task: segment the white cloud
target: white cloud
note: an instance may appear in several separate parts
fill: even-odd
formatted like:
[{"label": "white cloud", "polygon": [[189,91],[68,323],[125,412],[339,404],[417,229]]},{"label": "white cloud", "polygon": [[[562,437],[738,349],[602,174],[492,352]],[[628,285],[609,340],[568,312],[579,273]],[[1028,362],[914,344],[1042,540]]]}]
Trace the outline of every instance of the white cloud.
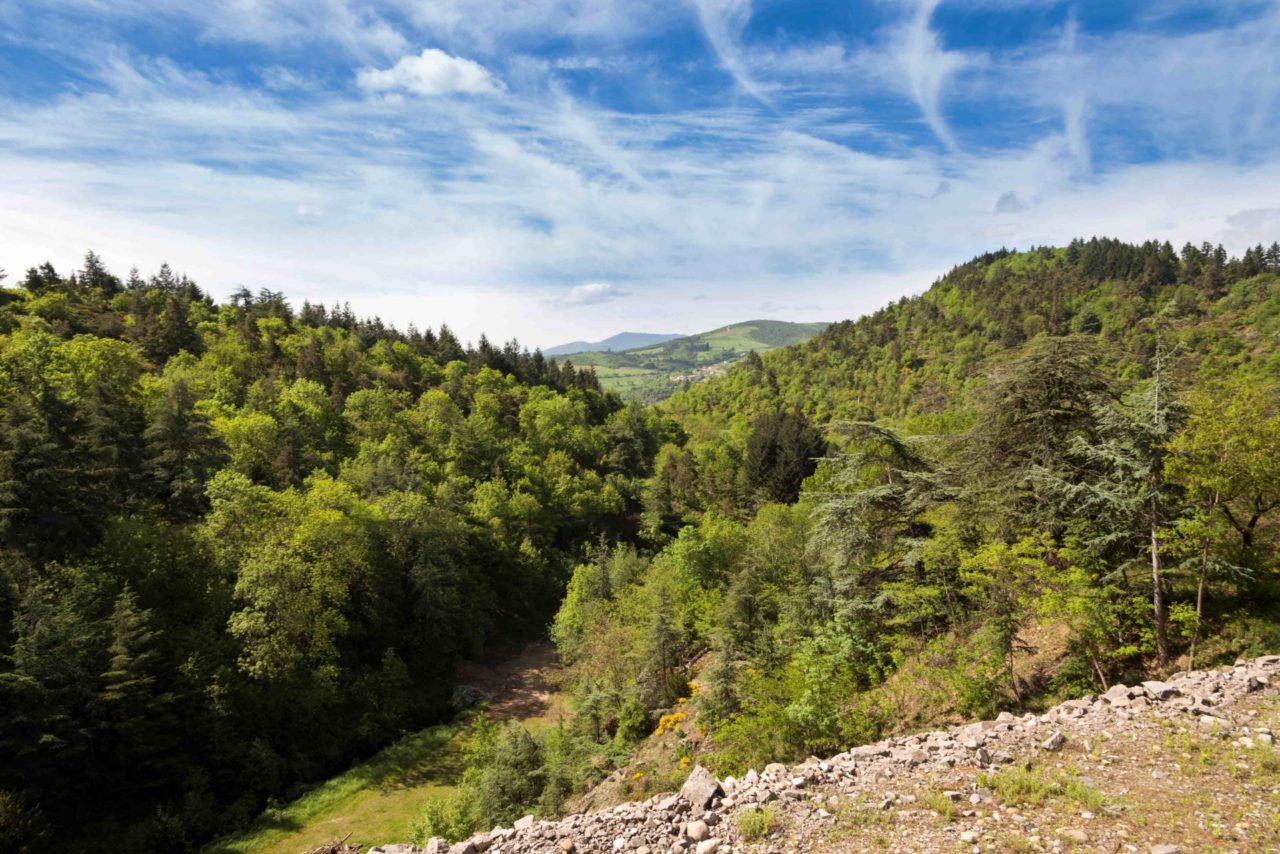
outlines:
[{"label": "white cloud", "polygon": [[941,0],[916,0],[915,12],[906,24],[898,30],[889,49],[904,74],[908,89],[936,137],[950,149],[956,150],[956,141],[943,115],[942,96],[949,79],[958,71],[978,61],[975,57],[943,48],[938,35],[931,28],[932,15]]},{"label": "white cloud", "polygon": [[630,294],[613,283],[592,282],[575,286],[570,289],[562,301],[567,305],[594,305],[612,301]]},{"label": "white cloud", "polygon": [[[515,95],[501,98],[420,97],[409,110],[317,84],[278,93],[104,47],[84,73],[93,83],[41,101],[0,98],[0,266],[16,271],[49,258],[66,270],[93,247],[117,270],[169,261],[221,296],[242,284],[283,290],[296,300],[343,300],[402,325],[448,322],[463,335],[549,343],[644,327],[692,332],[743,319],[744,307],[770,305],[786,320],[850,317],[922,288],[956,262],[993,247],[1059,243],[1095,233],[1128,239],[1221,240],[1232,250],[1276,238],[1280,161],[1273,143],[1277,91],[1276,15],[1239,28],[1185,36],[1057,34],[1022,52],[990,57],[945,50],[921,5],[861,48],[837,42],[743,45],[750,4],[707,1],[708,23],[743,78],[686,112],[679,101],[632,114],[604,108],[560,79],[552,62],[515,67],[519,59],[467,47],[491,39],[502,45],[541,26],[516,0],[441,0],[421,15],[459,14],[424,22],[439,39],[412,32],[415,41],[449,46],[428,69],[402,48],[378,59],[375,38],[363,44],[363,90],[395,95],[497,90],[499,68]],[[857,105],[861,90],[897,94],[934,114],[940,139],[950,134],[948,97],[1025,108],[1028,132],[1015,143],[994,140],[945,152]],[[1112,110],[1171,151],[1164,162],[1124,163],[1088,137],[1108,120]],[[527,0],[584,39],[613,39],[644,22],[598,20],[586,2]],[[775,112],[735,97],[744,79],[775,101]],[[469,17],[479,9],[509,9],[516,19],[489,24]],[[792,93],[834,95],[817,107],[789,108]],[[304,6],[289,0],[283,20],[263,25],[285,34]],[[1017,188],[1014,209],[1000,215],[994,208],[1005,188]],[[830,140],[871,140],[862,151]],[[581,55],[626,58],[595,47]],[[663,72],[650,66],[627,82]]]},{"label": "white cloud", "polygon": [[740,33],[751,17],[751,0],[693,0],[701,24],[707,39],[725,70],[729,72],[742,90],[767,106],[771,103],[765,87],[753,77],[747,58],[739,44]]},{"label": "white cloud", "polygon": [[426,48],[420,54],[402,57],[389,69],[364,68],[357,71],[357,85],[364,91],[374,93],[388,93],[405,92],[423,96],[435,96],[451,94],[490,94],[498,92],[502,87],[490,71],[482,65],[470,59],[452,56],[438,49]]}]

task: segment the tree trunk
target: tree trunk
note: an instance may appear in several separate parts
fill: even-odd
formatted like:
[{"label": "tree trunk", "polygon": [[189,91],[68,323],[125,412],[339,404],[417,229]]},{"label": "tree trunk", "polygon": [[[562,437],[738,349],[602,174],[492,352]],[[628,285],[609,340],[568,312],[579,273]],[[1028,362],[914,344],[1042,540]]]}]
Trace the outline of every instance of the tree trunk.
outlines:
[{"label": "tree trunk", "polygon": [[1208,569],[1208,558],[1209,548],[1207,542],[1202,547],[1202,560],[1199,574],[1196,603],[1196,623],[1189,650],[1187,670],[1194,670],[1194,662],[1195,650],[1202,624]]},{"label": "tree trunk", "polygon": [[1153,589],[1153,603],[1156,629],[1157,655],[1161,667],[1167,667],[1169,660],[1169,649],[1167,623],[1167,610],[1162,583],[1161,564],[1158,536],[1158,514],[1155,510],[1153,497],[1153,510],[1150,534],[1150,542]]}]

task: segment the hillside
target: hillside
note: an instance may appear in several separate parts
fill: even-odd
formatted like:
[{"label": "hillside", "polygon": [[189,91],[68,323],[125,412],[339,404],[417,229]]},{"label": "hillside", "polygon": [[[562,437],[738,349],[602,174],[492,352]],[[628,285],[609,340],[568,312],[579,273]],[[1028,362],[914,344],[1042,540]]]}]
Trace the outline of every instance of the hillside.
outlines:
[{"label": "hillside", "polygon": [[54,842],[71,850],[190,851],[378,752],[405,733],[453,720],[459,667],[499,646],[543,635],[573,567],[590,546],[631,536],[643,509],[638,498],[655,450],[675,429],[652,412],[628,411],[589,374],[513,347],[464,349],[446,326],[400,331],[341,307],[291,306],[280,293],[243,291],[221,304],[165,265],[154,276],[117,278],[90,252],[81,269],[64,276],[46,263],[0,293],[0,849],[20,851]]},{"label": "hillside", "polygon": [[[217,303],[172,270],[118,280],[91,253],[74,275],[38,267],[0,295],[0,802],[7,844],[187,851],[257,821],[255,832],[301,830],[320,815],[338,835],[355,828],[344,803],[377,812],[379,778],[400,759],[428,768],[444,738],[459,766],[418,807],[397,798],[395,826],[456,840],[534,812],[550,819],[604,781],[611,796],[639,799],[678,787],[695,762],[725,777],[962,720],[1042,713],[1063,701],[1280,648],[1280,246],[1231,257],[1220,248],[1089,240],[1063,247],[989,254],[960,265],[919,296],[728,368],[657,407],[623,403],[592,371],[508,347],[464,349],[447,329],[404,331],[266,291]],[[458,669],[501,644],[541,636],[550,621],[570,714],[539,731],[481,722],[454,730]],[[757,323],[717,330],[699,351],[675,341],[643,351],[676,359],[783,342],[794,330]]]},{"label": "hillside", "polygon": [[679,334],[623,332],[597,342],[576,341],[543,349],[544,356],[564,356],[587,352],[615,352],[656,345],[683,337]]},{"label": "hillside", "polygon": [[[1178,673],[1165,682],[1113,685],[1101,696],[1068,702],[1040,714],[1010,715],[856,747],[824,760],[813,758],[791,768],[776,762],[723,780],[696,766],[678,791],[598,812],[539,822],[532,815],[475,837],[454,850],[505,852],[512,854],[590,854],[631,850],[717,852],[834,851],[1129,851],[1163,854],[1208,850],[1273,850],[1280,842],[1280,829],[1275,820],[1280,757],[1272,734],[1280,723],[1280,656],[1268,656],[1217,670]],[[386,846],[368,854],[441,854],[451,849],[439,838],[420,848]]]},{"label": "hillside", "polygon": [[823,323],[794,323],[766,320],[755,320],[728,326],[700,334],[618,352],[579,352],[571,359],[576,366],[593,369],[603,387],[619,393],[624,399],[652,403],[664,400],[683,386],[717,376],[751,352],[762,353],[808,340],[827,326]]},{"label": "hillside", "polygon": [[1273,331],[1280,327],[1276,274],[1280,269],[1280,246],[1258,247],[1235,259],[1213,245],[1174,247],[1156,242],[1133,245],[1105,239],[1079,240],[1065,247],[989,253],[953,269],[921,295],[904,299],[862,318],[832,324],[806,343],[764,356],[762,371],[740,366],[721,377],[676,394],[668,408],[690,426],[708,422],[707,436],[717,433],[727,417],[743,418],[774,406],[799,407],[819,424],[838,419],[881,420],[913,419],[925,426],[966,410],[993,367],[1020,352],[1037,338],[1085,335],[1101,344],[1119,372],[1141,372],[1163,334],[1166,347],[1187,352],[1182,369],[1189,374],[1207,354],[1253,374],[1276,373]]}]

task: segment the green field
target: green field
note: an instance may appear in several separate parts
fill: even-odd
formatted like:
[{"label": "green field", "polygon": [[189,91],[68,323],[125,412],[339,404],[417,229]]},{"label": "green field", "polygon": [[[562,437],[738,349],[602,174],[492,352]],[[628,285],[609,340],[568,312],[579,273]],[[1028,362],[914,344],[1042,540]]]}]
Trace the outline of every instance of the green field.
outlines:
[{"label": "green field", "polygon": [[351,842],[369,845],[408,840],[413,823],[427,797],[449,791],[462,773],[464,727],[457,723],[434,727],[409,735],[369,760],[324,783],[282,808],[267,810],[248,831],[214,845],[213,851],[240,854],[298,854],[351,832]]},{"label": "green field", "polygon": [[[218,854],[298,854],[350,834],[348,842],[368,847],[391,842],[402,843],[409,841],[413,826],[428,798],[453,791],[461,778],[469,721],[477,713],[469,713],[455,722],[436,726],[406,736],[368,760],[319,785],[285,806],[266,810],[252,826],[209,847]],[[550,644],[533,644],[477,681],[495,698],[485,713],[496,719],[515,721],[535,734],[553,725],[564,714],[565,698],[558,688],[558,668]]]},{"label": "green field", "polygon": [[759,353],[805,341],[826,327],[824,323],[791,323],[779,321],[755,320],[729,326],[657,345],[620,352],[584,352],[569,357],[575,366],[593,368],[604,387],[616,391],[626,399],[652,403],[667,398],[686,382],[695,382],[721,372],[753,350]]}]

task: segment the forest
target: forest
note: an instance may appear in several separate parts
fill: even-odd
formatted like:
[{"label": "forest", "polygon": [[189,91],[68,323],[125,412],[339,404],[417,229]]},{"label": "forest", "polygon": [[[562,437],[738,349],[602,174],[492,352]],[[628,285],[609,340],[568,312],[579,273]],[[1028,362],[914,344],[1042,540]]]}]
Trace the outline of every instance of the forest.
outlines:
[{"label": "forest", "polygon": [[809,342],[749,357],[724,376],[692,385],[658,408],[624,404],[587,372],[509,345],[464,347],[448,329],[400,331],[336,305],[291,307],[280,293],[242,291],[221,305],[171,269],[118,279],[91,253],[66,277],[44,264],[0,295],[0,839],[10,851],[58,840],[73,847],[189,851],[253,818],[264,805],[349,764],[415,727],[451,717],[455,665],[505,641],[550,635],[571,673],[572,715],[546,733],[476,724],[461,794],[423,804],[422,834],[457,838],[532,811],[549,815],[620,767],[651,734],[696,727],[664,765],[635,774],[632,795],[668,788],[694,758],[724,773],[847,747],[930,722],[1036,708],[1131,677],[1280,649],[1276,546],[1280,509],[1280,244],[1232,257],[1220,247],[1093,239],[1055,248],[993,252],[956,267],[921,295],[826,329]]}]

